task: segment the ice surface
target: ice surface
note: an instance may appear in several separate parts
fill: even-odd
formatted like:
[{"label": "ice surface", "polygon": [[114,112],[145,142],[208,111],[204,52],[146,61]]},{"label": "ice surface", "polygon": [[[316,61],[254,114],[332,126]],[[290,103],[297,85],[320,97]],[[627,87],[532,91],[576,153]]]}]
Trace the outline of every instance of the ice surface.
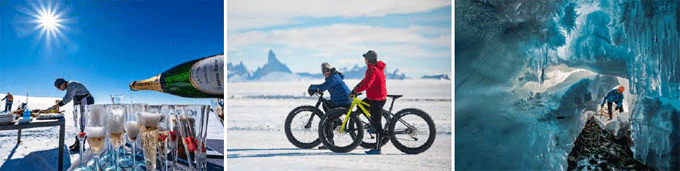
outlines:
[{"label": "ice surface", "polygon": [[451,134],[438,134],[433,145],[426,151],[417,155],[412,155],[404,154],[389,143],[382,148],[382,155],[365,155],[363,152],[369,150],[360,147],[349,153],[335,153],[328,150],[312,149],[301,149],[294,146],[288,142],[284,133],[277,131],[230,130],[227,136],[228,142],[225,156],[228,163],[227,170],[306,170],[310,171],[317,170],[410,170],[447,171],[452,169],[451,160]]},{"label": "ice surface", "polygon": [[[613,76],[599,75],[587,70],[572,68],[561,65],[546,67],[543,83],[535,81],[526,82],[523,86],[507,86],[479,87],[463,91],[458,89],[455,97],[456,109],[456,126],[455,130],[456,142],[456,169],[517,169],[564,170],[567,166],[566,157],[573,146],[573,142],[583,127],[588,116],[594,114],[598,108],[603,96],[616,85],[625,83],[625,80],[620,80]],[[624,100],[624,109],[629,104]],[[487,164],[491,160],[495,164]]]},{"label": "ice surface", "polygon": [[[595,109],[606,91],[619,83],[627,87],[623,109],[629,112],[635,145],[635,158],[661,169],[667,169],[679,160],[680,150],[677,133],[668,132],[679,123],[669,116],[674,112],[658,113],[671,110],[651,102],[657,100],[664,104],[679,104],[680,90],[680,1],[610,0],[522,1],[489,0],[478,1],[455,0],[455,41],[456,143],[457,169],[535,169],[564,170],[563,150],[570,149],[557,143],[571,136],[571,131],[580,127],[568,114],[589,115]],[[577,82],[549,75],[549,68],[563,64],[571,68],[585,69],[599,75],[594,78],[581,76],[573,78],[587,78],[592,100],[582,109],[574,95],[559,95],[568,92],[577,92],[579,86],[585,86],[586,82]],[[608,122],[610,129],[627,130],[625,119],[622,115],[621,122]],[[570,122],[545,120],[533,121],[537,118],[552,118],[552,116],[562,117]],[[482,154],[458,153],[469,149],[486,149]],[[490,137],[471,140],[459,137],[459,127],[463,135],[473,137]],[[553,87],[550,79],[565,85]],[[513,102],[524,108],[513,108]],[[530,149],[525,144],[539,145]],[[569,91],[565,87],[577,88]],[[564,103],[576,99],[572,104]],[[490,105],[498,109],[488,109]]]},{"label": "ice surface", "polygon": [[[322,170],[326,169],[335,170],[341,169],[356,170],[366,169],[371,170],[412,170],[416,169],[435,170],[448,170],[452,169],[451,160],[451,95],[451,80],[411,79],[413,80],[387,80],[387,93],[405,95],[395,102],[393,113],[405,108],[413,107],[422,109],[430,115],[434,121],[437,131],[437,136],[433,145],[429,150],[418,155],[405,155],[389,143],[383,148],[384,155],[378,156],[366,156],[362,153],[367,149],[359,148],[347,154],[334,153],[327,150],[306,150],[297,148],[287,140],[284,131],[284,122],[289,112],[296,107],[303,105],[314,105],[319,97],[311,97],[305,93],[310,84],[321,84],[323,80],[277,82],[258,82],[230,83],[228,87],[227,105],[228,115],[226,119],[228,141],[227,148],[228,169],[239,170]],[[361,80],[344,80],[350,88],[355,85]],[[389,99],[384,109],[389,109]],[[329,99],[329,94],[325,92],[324,97]]]},{"label": "ice surface", "polygon": [[633,149],[635,153],[635,158],[652,165],[661,170],[676,170],[680,169],[680,165],[677,164],[680,159],[680,145],[677,140],[680,135],[679,105],[680,100],[675,99],[673,100],[661,97],[654,98],[646,97],[641,99],[637,106],[633,110],[634,115],[631,116],[632,121],[632,135],[635,145]]}]

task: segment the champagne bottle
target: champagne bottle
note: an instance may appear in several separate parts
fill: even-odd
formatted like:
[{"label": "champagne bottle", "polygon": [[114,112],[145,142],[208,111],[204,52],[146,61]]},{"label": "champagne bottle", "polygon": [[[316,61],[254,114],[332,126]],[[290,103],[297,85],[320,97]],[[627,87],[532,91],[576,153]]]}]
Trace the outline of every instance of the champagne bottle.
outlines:
[{"label": "champagne bottle", "polygon": [[216,55],[194,60],[180,64],[162,73],[147,79],[139,81],[133,81],[129,86],[132,91],[147,90],[156,91],[184,97],[197,98],[223,98],[224,90],[224,86],[223,82],[224,78],[223,72],[224,66],[224,53]]}]

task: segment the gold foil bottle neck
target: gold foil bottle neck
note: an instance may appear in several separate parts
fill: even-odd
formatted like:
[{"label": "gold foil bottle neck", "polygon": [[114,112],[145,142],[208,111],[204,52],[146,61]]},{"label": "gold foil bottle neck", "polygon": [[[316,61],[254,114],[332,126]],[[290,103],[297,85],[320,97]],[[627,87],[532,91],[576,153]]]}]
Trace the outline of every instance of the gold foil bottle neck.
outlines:
[{"label": "gold foil bottle neck", "polygon": [[129,86],[132,91],[147,90],[163,92],[161,88],[160,79],[160,74],[155,76],[144,80],[138,81],[133,81]]}]

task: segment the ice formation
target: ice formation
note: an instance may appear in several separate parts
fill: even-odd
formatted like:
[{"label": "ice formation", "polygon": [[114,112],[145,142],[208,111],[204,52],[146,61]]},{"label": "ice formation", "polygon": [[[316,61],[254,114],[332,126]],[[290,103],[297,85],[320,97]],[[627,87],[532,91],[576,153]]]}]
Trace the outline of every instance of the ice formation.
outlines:
[{"label": "ice formation", "polygon": [[535,169],[566,170],[566,155],[570,150],[575,137],[583,126],[586,118],[596,112],[603,97],[613,87],[620,84],[626,87],[624,109],[630,118],[622,117],[606,125],[613,131],[631,129],[634,144],[635,158],[658,169],[679,169],[680,155],[680,124],[677,113],[680,106],[680,5],[678,1],[626,0],[569,0],[555,1],[455,0],[455,153],[456,169]]}]

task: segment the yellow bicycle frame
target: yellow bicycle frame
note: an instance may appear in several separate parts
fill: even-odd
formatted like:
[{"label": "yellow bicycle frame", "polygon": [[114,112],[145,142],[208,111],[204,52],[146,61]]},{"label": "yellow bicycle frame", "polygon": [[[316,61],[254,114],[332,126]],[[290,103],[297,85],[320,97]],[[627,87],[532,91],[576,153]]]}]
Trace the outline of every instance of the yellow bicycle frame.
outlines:
[{"label": "yellow bicycle frame", "polygon": [[354,96],[352,102],[344,120],[342,125],[339,130],[340,133],[343,133],[350,117],[351,116],[352,108],[353,110],[355,106],[358,106],[369,119],[370,117],[370,113],[366,110],[364,106],[370,106],[368,103],[364,102],[356,97],[357,96]]}]

